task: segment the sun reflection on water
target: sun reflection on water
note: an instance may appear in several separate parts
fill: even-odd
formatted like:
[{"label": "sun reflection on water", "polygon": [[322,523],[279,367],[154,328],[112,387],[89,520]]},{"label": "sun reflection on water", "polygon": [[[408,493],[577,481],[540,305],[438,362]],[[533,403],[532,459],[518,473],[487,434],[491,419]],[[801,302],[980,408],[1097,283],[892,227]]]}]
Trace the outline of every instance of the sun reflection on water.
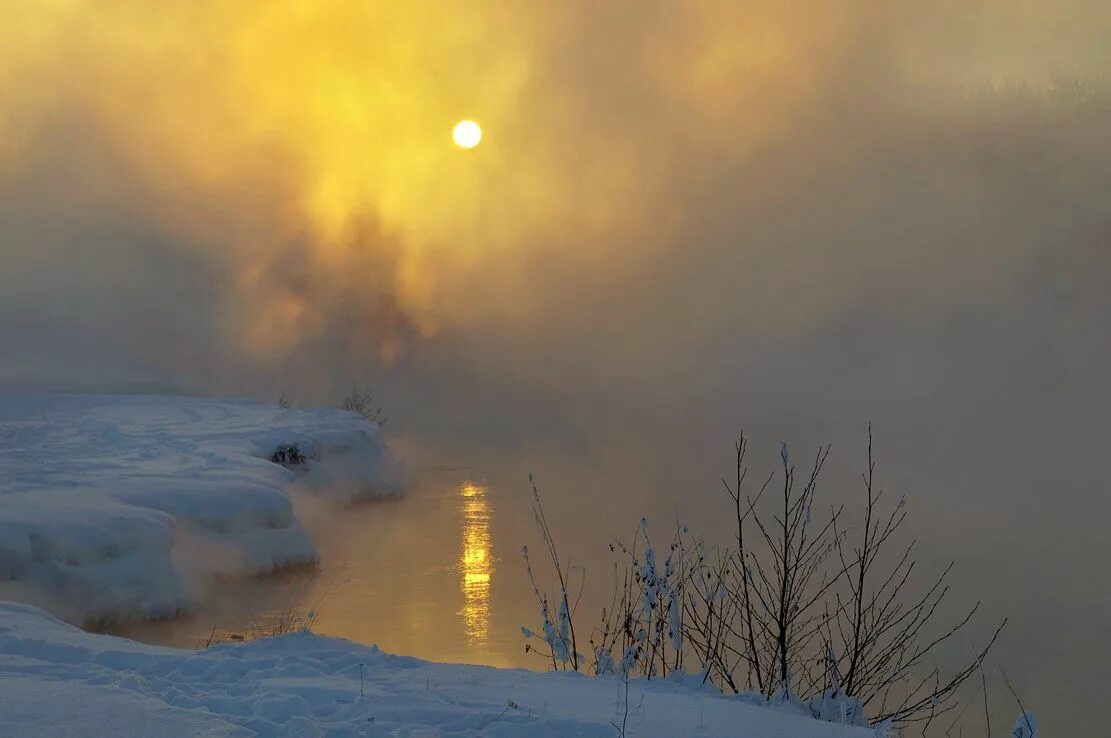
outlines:
[{"label": "sun reflection on water", "polygon": [[486,646],[489,635],[490,617],[490,584],[493,571],[492,549],[490,531],[491,509],[486,497],[488,488],[469,482],[460,487],[462,519],[462,551],[459,565],[464,602],[461,612],[468,643],[474,646]]}]

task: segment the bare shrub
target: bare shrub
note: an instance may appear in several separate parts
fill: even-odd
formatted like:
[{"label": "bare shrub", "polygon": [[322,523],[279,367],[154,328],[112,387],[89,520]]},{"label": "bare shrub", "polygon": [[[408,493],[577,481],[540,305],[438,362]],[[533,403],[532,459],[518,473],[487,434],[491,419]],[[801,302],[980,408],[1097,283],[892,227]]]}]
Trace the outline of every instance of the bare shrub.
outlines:
[{"label": "bare shrub", "polygon": [[924,666],[935,649],[964,628],[979,609],[979,602],[952,625],[938,628],[938,611],[949,590],[947,583],[952,563],[918,595],[913,587],[914,541],[900,548],[893,560],[887,553],[907,515],[904,501],[881,511],[882,492],[875,487],[872,436],[869,428],[868,468],[864,475],[863,526],[855,528],[842,527],[843,507],[832,508],[825,523],[812,522],[815,489],[830,448],[819,449],[799,492],[794,491],[795,472],[784,446],[781,450],[783,480],[777,502],[768,512],[759,505],[774,476],[768,478],[753,497],[744,492],[746,440],[743,435],[736,446],[736,478],[725,485],[736,520],[736,546],[693,580],[716,585],[693,587],[696,597],[690,602],[692,639],[702,642],[712,677],[725,691],[755,690],[767,697],[794,698],[807,702],[824,717],[832,707],[850,722],[870,721],[898,725],[929,720],[953,708],[956,690],[979,669],[1002,628],[1000,624],[987,644],[963,667],[943,678],[939,669]]},{"label": "bare shrub", "polygon": [[[230,630],[215,627],[201,647],[208,647],[219,643],[256,640],[300,632],[309,632],[318,620],[321,605],[338,584],[334,583],[317,592],[316,587],[324,570],[313,568],[306,575],[300,568],[290,580],[283,599],[265,612],[256,611],[255,605],[243,598],[241,604],[246,623],[242,629]],[[252,589],[244,583],[234,588],[241,592],[248,592]]]},{"label": "bare shrub", "polygon": [[[828,685],[846,695],[858,698],[865,707],[877,704],[876,719],[902,723],[919,719],[928,720],[956,706],[951,699],[959,686],[981,668],[983,661],[1006,621],[1000,624],[988,644],[962,669],[943,681],[937,668],[921,673],[924,660],[936,647],[951,638],[971,620],[981,605],[978,600],[958,622],[936,635],[926,636],[949,590],[947,579],[954,565],[951,561],[921,595],[912,595],[909,588],[917,561],[913,558],[914,540],[897,550],[892,564],[883,569],[884,553],[908,515],[903,498],[884,512],[881,508],[884,491],[875,487],[872,431],[868,431],[868,469],[862,474],[865,492],[864,522],[850,548],[848,535],[834,537],[846,592],[838,593],[833,615],[829,620],[827,644],[829,671],[839,677]],[[919,677],[896,703],[891,701],[893,686],[907,684],[917,673]]]},{"label": "bare shrub", "polygon": [[[724,483],[734,521],[734,541],[712,548],[679,525],[661,566],[643,518],[630,546],[615,541],[615,591],[590,639],[593,672],[651,677],[682,669],[686,658],[699,665],[703,681],[711,681],[726,692],[757,692],[765,698],[808,704],[816,717],[860,724],[926,724],[954,707],[957,690],[982,666],[1006,621],[964,666],[943,677],[940,669],[927,667],[933,652],[973,620],[979,601],[953,623],[942,627],[939,609],[949,591],[950,564],[922,590],[915,585],[914,541],[896,546],[897,535],[907,515],[904,500],[884,508],[884,492],[875,486],[871,427],[861,526],[844,526],[844,507],[834,507],[818,521],[815,506],[818,483],[831,448],[819,448],[803,475],[791,465],[786,445],[781,446],[778,494],[768,495],[778,473],[772,472],[752,494],[747,491],[746,439],[742,434],[735,448],[736,476]],[[537,587],[530,562],[529,575],[539,603],[553,667],[579,670],[585,662],[577,652],[566,578],[534,485],[534,513],[560,585],[559,613],[553,616],[548,596]]]},{"label": "bare shrub", "polygon": [[[522,551],[528,574],[540,612],[542,624],[542,634],[537,634],[522,626],[522,632],[529,641],[536,634],[545,645],[543,649],[526,642],[525,652],[535,652],[550,659],[553,670],[568,669],[576,671],[580,670],[582,655],[578,652],[574,618],[585,584],[585,569],[561,562],[543,508],[539,494],[530,474],[530,484],[532,489],[534,518],[558,583],[558,591],[555,597],[557,605],[554,611],[552,599],[546,590],[542,591],[537,583],[527,546]],[[571,574],[577,571],[580,577],[579,589],[572,605],[569,592]]]},{"label": "bare shrub", "polygon": [[827,621],[824,604],[839,575],[824,565],[834,548],[835,526],[842,509],[833,510],[826,523],[815,523],[813,509],[819,476],[829,454],[829,447],[819,449],[801,485],[784,444],[781,448],[782,485],[770,512],[762,513],[758,506],[774,480],[774,473],[767,478],[752,497],[745,494],[747,440],[742,436],[736,446],[736,477],[732,483],[722,480],[735,516],[735,547],[720,549],[714,561],[706,561],[694,572],[687,605],[689,638],[703,659],[707,677],[731,692],[756,691],[766,697],[811,696],[820,678],[819,660],[812,658]]},{"label": "bare shrub", "polygon": [[344,410],[361,414],[367,419],[380,425],[384,425],[386,421],[382,407],[376,403],[374,394],[368,391],[360,389],[356,384],[343,400],[340,407]]}]

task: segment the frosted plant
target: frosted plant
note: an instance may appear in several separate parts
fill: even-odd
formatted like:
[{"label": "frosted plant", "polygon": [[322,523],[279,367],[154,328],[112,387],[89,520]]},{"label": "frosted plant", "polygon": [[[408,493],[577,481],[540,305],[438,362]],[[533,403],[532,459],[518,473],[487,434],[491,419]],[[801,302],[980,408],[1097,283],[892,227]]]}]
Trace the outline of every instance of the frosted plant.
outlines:
[{"label": "frosted plant", "polygon": [[[710,586],[705,572],[697,572],[688,563],[688,557],[683,546],[683,536],[688,532],[685,526],[677,525],[673,543],[669,547],[668,556],[661,562],[648,532],[648,520],[642,516],[630,547],[618,540],[611,542],[610,549],[624,558],[624,565],[615,563],[616,586],[611,606],[603,608],[601,625],[593,631],[590,643],[595,654],[601,646],[623,654],[627,667],[646,677],[665,676],[683,665],[686,638],[683,627],[685,606],[684,585],[690,577],[698,575]],[[701,664],[704,660],[705,644],[699,643],[694,650]],[[693,558],[700,560],[702,549],[700,541],[696,546],[697,553]]]},{"label": "frosted plant", "polygon": [[608,648],[598,647],[595,652],[595,659],[596,663],[595,670],[596,675],[612,674],[616,672],[616,667],[614,662],[612,653]]},{"label": "frosted plant", "polygon": [[1012,738],[1037,738],[1037,723],[1033,714],[1024,710],[1020,714],[1013,729],[1010,734]]},{"label": "frosted plant", "polygon": [[659,592],[659,583],[656,571],[654,550],[650,545],[645,552],[645,559],[640,571],[640,576],[644,586],[643,593],[643,616],[651,623],[654,605]]},{"label": "frosted plant", "polygon": [[540,610],[544,634],[543,640],[548,646],[554,662],[565,665],[570,661],[568,642],[563,624],[566,621],[564,607],[561,605],[560,618],[560,623],[557,631],[557,624],[551,617],[549,606],[546,595],[541,597]]},{"label": "frosted plant", "polygon": [[857,698],[832,691],[816,698],[810,702],[810,709],[815,718],[829,722],[851,725],[866,726],[867,722],[865,717],[863,703]]},{"label": "frosted plant", "polygon": [[631,645],[625,649],[620,666],[621,674],[628,675],[634,667],[639,657],[640,647],[636,645]]},{"label": "frosted plant", "polygon": [[[534,507],[534,517],[559,584],[559,605],[553,618],[547,592],[542,592],[537,584],[527,546],[522,548],[522,555],[526,563],[526,568],[540,611],[543,629],[543,639],[549,649],[547,656],[551,659],[553,669],[579,670],[582,657],[577,651],[574,618],[575,607],[571,603],[568,587],[568,578],[573,570],[578,570],[580,577],[580,590],[576,599],[576,605],[585,585],[585,568],[562,564],[556,551],[555,544],[542,507],[538,490],[533,484]],[[533,632],[523,627],[527,639]],[[526,644],[526,651],[536,650],[530,644]]]},{"label": "frosted plant", "polygon": [[571,661],[570,652],[570,613],[567,593],[565,589],[561,591],[561,602],[558,614],[558,643],[553,644],[553,649],[558,659],[564,663]]},{"label": "frosted plant", "polygon": [[875,738],[889,738],[892,736],[893,726],[892,721],[889,719],[881,722],[873,726]]},{"label": "frosted plant", "polygon": [[668,618],[669,636],[673,650],[678,653],[682,651],[683,645],[683,604],[682,597],[673,590],[668,593]]}]

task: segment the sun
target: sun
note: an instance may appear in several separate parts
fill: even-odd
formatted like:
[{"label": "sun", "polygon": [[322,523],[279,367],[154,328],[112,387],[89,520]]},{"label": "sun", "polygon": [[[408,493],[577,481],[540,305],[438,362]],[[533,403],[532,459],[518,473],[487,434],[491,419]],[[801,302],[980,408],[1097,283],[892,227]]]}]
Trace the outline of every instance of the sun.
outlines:
[{"label": "sun", "polygon": [[452,137],[456,145],[465,149],[471,149],[478,145],[482,139],[482,131],[479,125],[475,122],[471,120],[463,120],[456,124],[452,133]]}]

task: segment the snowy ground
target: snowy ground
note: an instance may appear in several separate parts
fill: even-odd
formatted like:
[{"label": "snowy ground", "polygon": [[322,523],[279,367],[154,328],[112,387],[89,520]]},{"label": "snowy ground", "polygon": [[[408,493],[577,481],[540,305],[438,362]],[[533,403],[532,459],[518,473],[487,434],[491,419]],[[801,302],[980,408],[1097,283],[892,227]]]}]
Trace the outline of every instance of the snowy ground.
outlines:
[{"label": "snowy ground", "polygon": [[[0,736],[608,736],[616,736],[626,707],[622,680],[424,662],[341,640],[301,633],[247,643],[222,644],[200,651],[179,650],[87,633],[31,605],[1,600],[36,603],[68,620],[169,615],[188,606],[214,576],[258,573],[315,559],[315,547],[294,514],[290,494],[294,488],[341,502],[400,493],[404,472],[372,423],[355,414],[332,410],[296,410],[249,402],[188,398],[75,396],[0,397]],[[865,738],[875,731],[816,721],[807,715],[723,696],[701,684],[634,680],[628,693],[628,736],[765,736],[769,738]],[[310,459],[290,470],[270,460],[276,450],[293,446]]]},{"label": "snowy ground", "polygon": [[[344,500],[400,493],[403,470],[379,435],[377,426],[356,414],[333,410],[286,409],[254,402],[171,397],[64,395],[0,396],[0,598],[37,603],[69,620],[162,616],[186,608],[213,575],[251,574],[315,560],[315,546],[293,514],[290,491],[294,486]],[[313,457],[298,473],[268,460],[278,447],[292,444]]]},{"label": "snowy ground", "polygon": [[[613,738],[624,713],[623,684],[619,679],[429,663],[341,640],[302,633],[248,643],[224,644],[197,652],[149,646],[123,639],[85,633],[29,606],[0,602],[0,734],[33,738],[39,736],[454,736],[527,737],[583,736]],[[657,681],[631,683],[626,736],[742,736],[746,738],[873,738],[875,731],[821,722],[677,683]]]}]

